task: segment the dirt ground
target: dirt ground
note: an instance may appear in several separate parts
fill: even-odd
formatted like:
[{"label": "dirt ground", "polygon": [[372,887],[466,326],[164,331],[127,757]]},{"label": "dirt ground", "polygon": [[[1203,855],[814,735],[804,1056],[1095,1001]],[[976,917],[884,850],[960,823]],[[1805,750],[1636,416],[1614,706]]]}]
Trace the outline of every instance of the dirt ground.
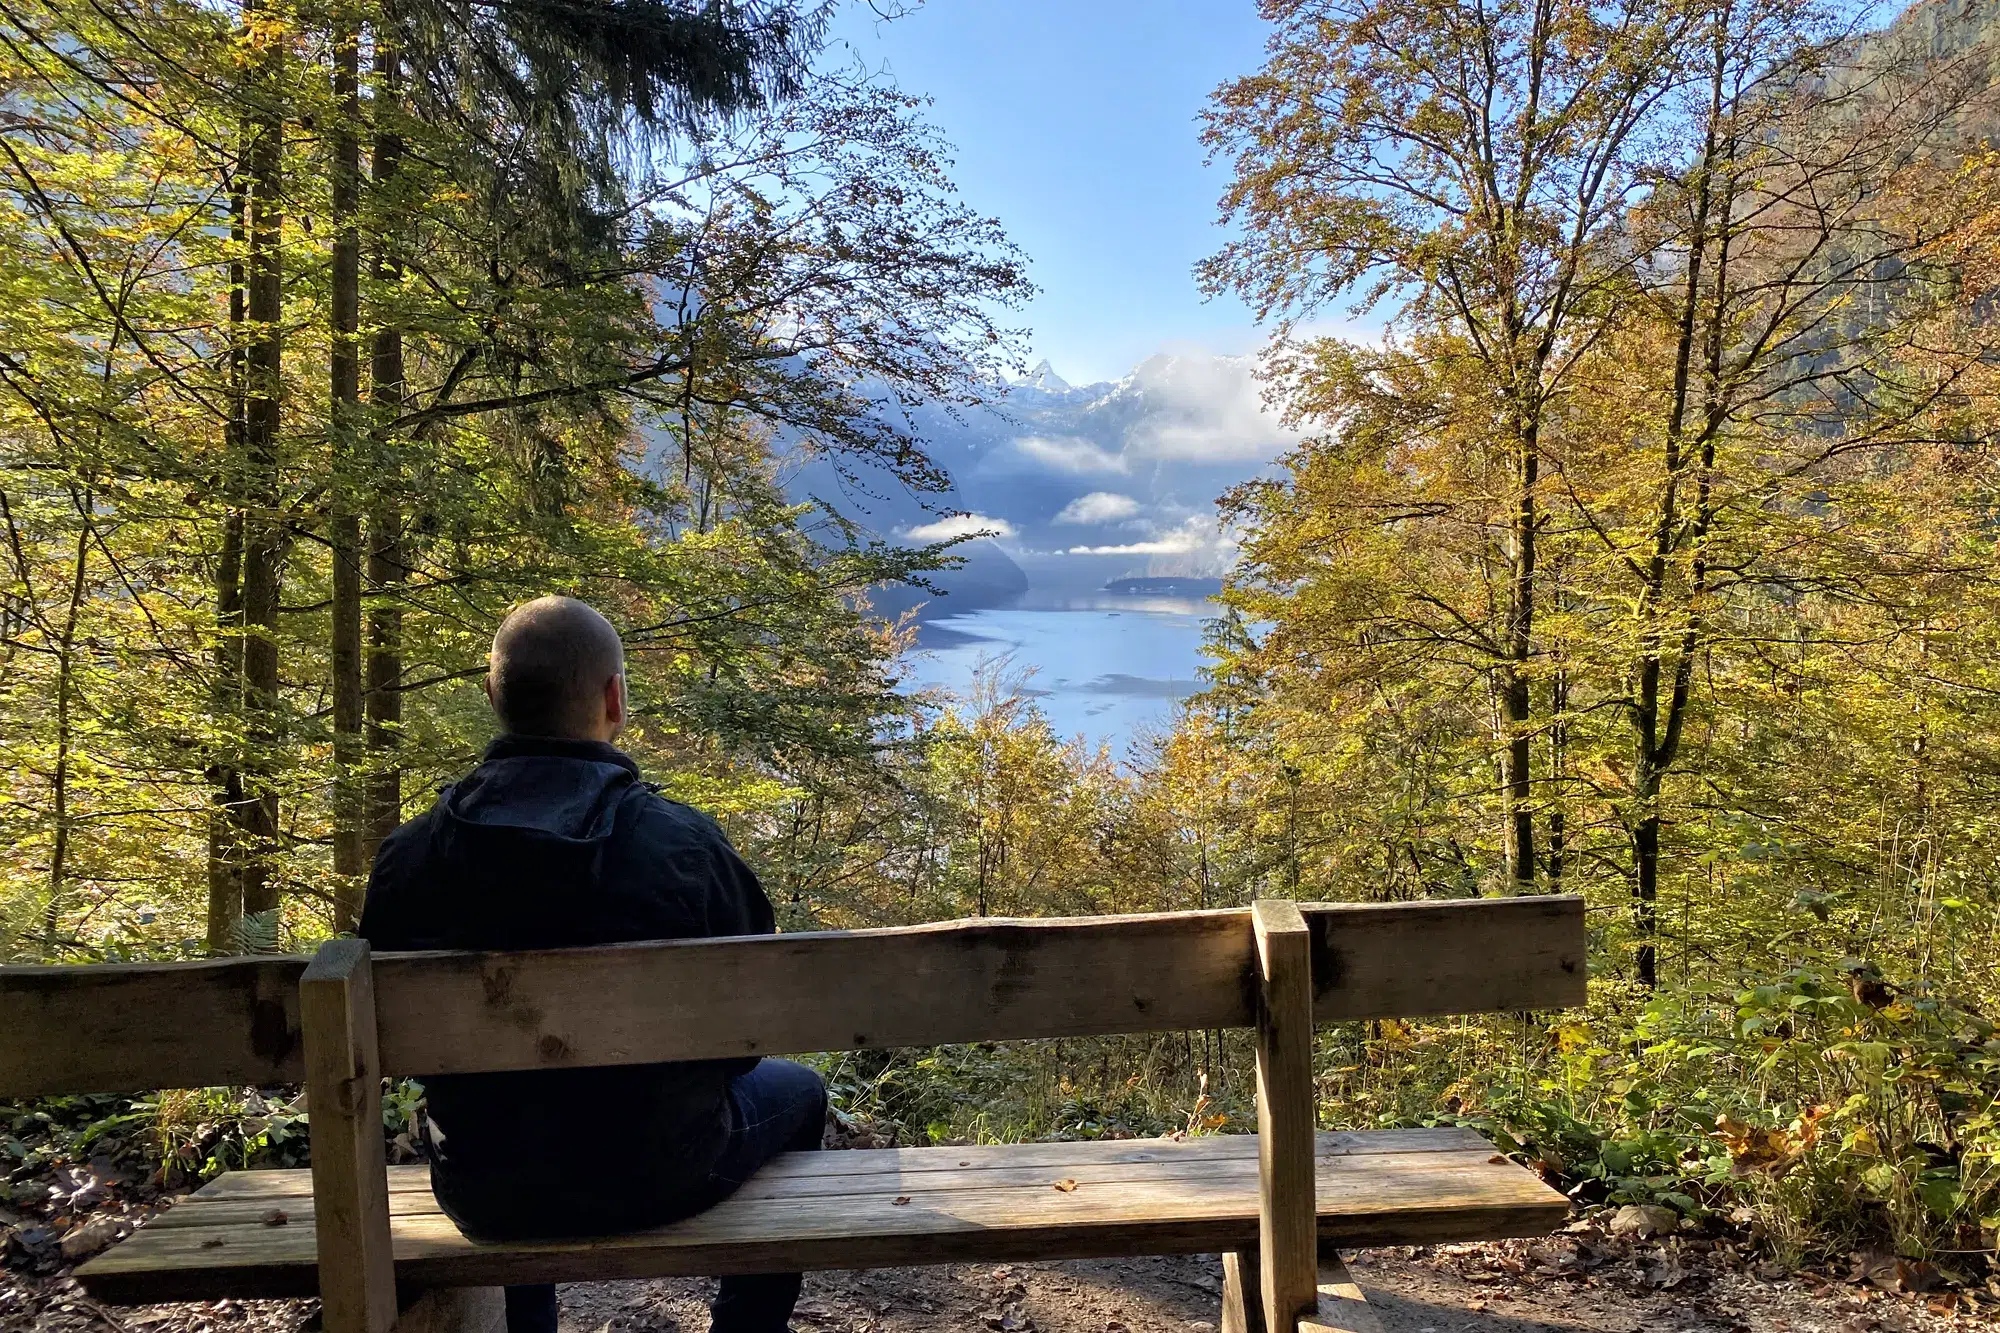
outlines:
[{"label": "dirt ground", "polygon": [[[1937,1333],[1952,1329],[2000,1328],[2000,1302],[1975,1310],[1961,1297],[1951,1301],[1799,1279],[1770,1280],[1670,1261],[1662,1287],[1662,1265],[1651,1251],[1589,1271],[1560,1272],[1536,1261],[1552,1247],[1498,1243],[1355,1253],[1349,1266],[1390,1333],[1815,1333]],[[1214,1333],[1219,1319],[1220,1265],[1214,1255],[1036,1264],[972,1265],[809,1276],[793,1325],[799,1333],[941,1333],[945,1330],[992,1330],[996,1333]],[[562,1333],[704,1333],[707,1284],[696,1281],[653,1281],[567,1287],[562,1290]]]},{"label": "dirt ground", "polygon": [[[1766,1280],[1682,1248],[1677,1241],[1634,1246],[1611,1255],[1582,1238],[1559,1236],[1548,1240],[1369,1251],[1351,1255],[1350,1266],[1390,1333],[1923,1333],[2000,1328],[2000,1294],[1885,1292],[1875,1284],[1801,1277]],[[803,1333],[1216,1333],[1221,1273],[1213,1255],[1033,1264],[967,1265],[810,1275],[792,1327]],[[305,1333],[316,1326],[315,1304],[307,1301],[219,1302],[112,1309],[90,1301],[67,1278],[35,1279],[11,1271],[0,1275],[0,1329],[58,1333]],[[562,1292],[562,1333],[705,1333],[708,1284],[696,1279],[567,1285]]]}]

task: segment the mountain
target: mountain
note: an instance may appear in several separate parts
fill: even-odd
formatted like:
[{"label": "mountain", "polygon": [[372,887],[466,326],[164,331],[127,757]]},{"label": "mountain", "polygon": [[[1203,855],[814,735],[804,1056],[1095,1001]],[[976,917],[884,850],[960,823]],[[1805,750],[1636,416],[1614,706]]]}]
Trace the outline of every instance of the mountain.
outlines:
[{"label": "mountain", "polygon": [[1050,393],[1062,393],[1068,391],[1073,387],[1055,372],[1049,360],[1044,357],[1024,379],[1012,382],[1019,386]]},{"label": "mountain", "polygon": [[815,496],[877,532],[915,542],[978,532],[990,534],[963,547],[969,567],[948,581],[955,609],[986,604],[1014,583],[1004,567],[1013,565],[1022,587],[1055,594],[1089,592],[1118,577],[1218,577],[1233,559],[1234,547],[1215,519],[1215,499],[1225,490],[1264,471],[1295,440],[1264,407],[1252,358],[1181,352],[1151,357],[1119,380],[1072,387],[1044,360],[1024,377],[1004,383],[993,407],[958,413],[927,405],[912,413],[917,434],[955,482],[949,495],[921,500],[884,475],[863,475],[858,486],[845,484],[824,460],[794,460],[786,481],[794,496]]}]

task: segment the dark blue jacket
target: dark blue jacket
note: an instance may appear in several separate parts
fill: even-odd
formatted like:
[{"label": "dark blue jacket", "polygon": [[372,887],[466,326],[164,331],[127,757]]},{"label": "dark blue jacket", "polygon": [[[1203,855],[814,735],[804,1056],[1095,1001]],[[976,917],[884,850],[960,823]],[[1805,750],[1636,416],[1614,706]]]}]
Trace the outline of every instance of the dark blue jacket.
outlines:
[{"label": "dark blue jacket", "polygon": [[[377,949],[519,950],[773,932],[773,910],[759,883],[709,816],[657,795],[627,756],[608,744],[510,735],[495,741],[475,770],[384,841],[375,861],[359,931]],[[745,1060],[435,1077],[424,1080],[433,1144],[433,1186],[443,1208],[471,1234],[499,1238],[623,1231],[685,1213],[726,1141],[726,1082],[756,1063]]]}]

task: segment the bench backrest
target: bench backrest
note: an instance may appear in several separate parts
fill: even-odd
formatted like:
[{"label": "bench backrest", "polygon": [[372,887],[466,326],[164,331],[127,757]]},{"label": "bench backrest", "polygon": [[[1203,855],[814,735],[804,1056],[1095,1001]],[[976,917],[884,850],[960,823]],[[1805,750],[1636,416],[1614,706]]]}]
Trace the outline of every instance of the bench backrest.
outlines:
[{"label": "bench backrest", "polygon": [[315,956],[159,966],[0,969],[0,1095],[304,1080],[309,1100],[319,1284],[325,1333],[393,1333],[398,1304],[380,1105],[382,1075],[520,1070],[744,1055],[1201,1028],[1256,1027],[1259,1140],[1259,1303],[1272,1333],[1302,1333],[1317,1300],[1312,1029],[1321,1020],[1569,1007],[1585,999],[1584,908],[1577,898],[1525,898],[1386,905],[1307,905],[1262,900],[1246,910],[1038,921],[966,921],[910,928],[507,953],[372,954],[362,940],[330,940]]},{"label": "bench backrest", "polygon": [[[370,960],[380,1067],[387,1074],[455,1073],[1256,1025],[1259,971],[1249,909],[1096,918],[961,921],[915,927],[509,953],[379,953]],[[304,1081],[307,1072],[298,996],[307,958],[283,956],[181,964],[0,968],[0,1096]],[[1305,904],[1300,909],[1311,936],[1312,1013],[1316,1021],[1567,1008],[1585,997],[1583,902],[1571,896],[1376,904]]]}]

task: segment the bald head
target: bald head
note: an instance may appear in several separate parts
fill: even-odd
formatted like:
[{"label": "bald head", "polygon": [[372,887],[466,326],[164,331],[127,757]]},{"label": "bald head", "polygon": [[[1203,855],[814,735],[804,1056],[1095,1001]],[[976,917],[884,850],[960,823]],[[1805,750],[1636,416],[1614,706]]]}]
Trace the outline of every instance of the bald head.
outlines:
[{"label": "bald head", "polygon": [[609,741],[624,724],[623,649],[615,629],[601,614],[580,600],[550,595],[519,606],[505,617],[494,638],[485,690],[505,730],[516,734]]}]

